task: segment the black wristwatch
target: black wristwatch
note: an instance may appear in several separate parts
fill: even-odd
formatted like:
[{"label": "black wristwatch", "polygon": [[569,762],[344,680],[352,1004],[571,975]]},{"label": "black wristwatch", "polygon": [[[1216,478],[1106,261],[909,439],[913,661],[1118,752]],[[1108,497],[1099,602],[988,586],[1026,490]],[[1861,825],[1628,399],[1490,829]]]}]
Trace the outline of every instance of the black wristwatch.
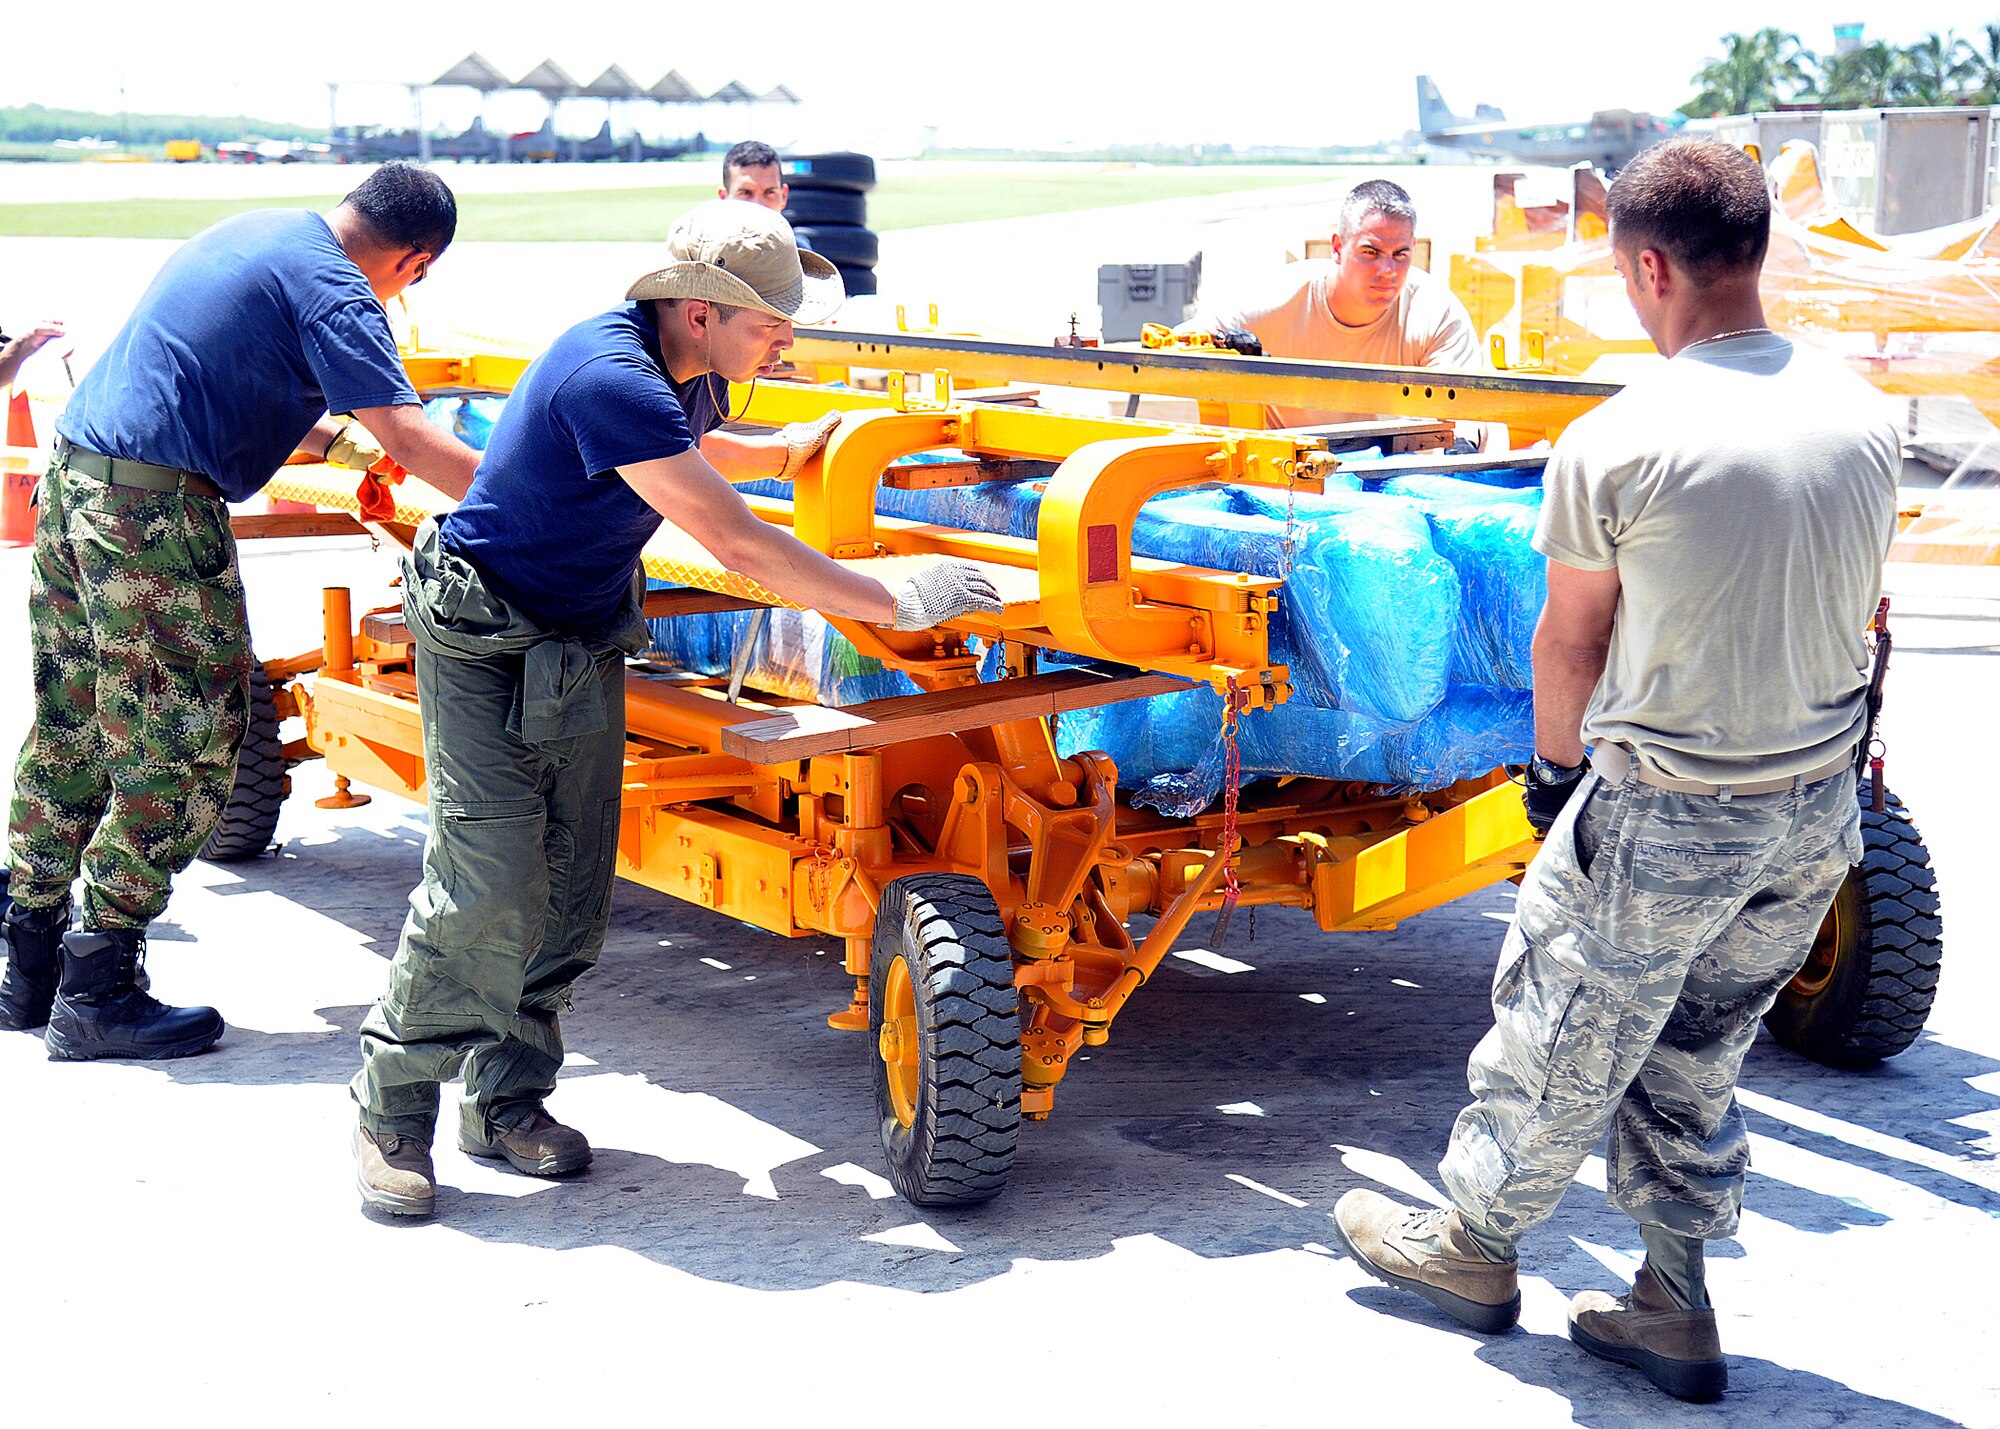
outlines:
[{"label": "black wristwatch", "polygon": [[1530,783],[1544,787],[1558,787],[1575,781],[1583,771],[1585,765],[1566,766],[1536,754],[1527,766],[1527,778]]}]

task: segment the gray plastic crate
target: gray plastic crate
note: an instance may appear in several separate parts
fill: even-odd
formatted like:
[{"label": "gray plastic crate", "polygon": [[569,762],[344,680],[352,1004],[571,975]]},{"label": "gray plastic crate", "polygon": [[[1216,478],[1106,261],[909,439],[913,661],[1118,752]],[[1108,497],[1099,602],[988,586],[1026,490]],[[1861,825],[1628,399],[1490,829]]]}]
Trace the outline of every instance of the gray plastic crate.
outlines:
[{"label": "gray plastic crate", "polygon": [[1101,337],[1106,342],[1137,341],[1146,322],[1175,326],[1189,316],[1200,285],[1201,255],[1197,253],[1187,262],[1148,264],[1104,264],[1098,268],[1098,295],[1102,316]]}]

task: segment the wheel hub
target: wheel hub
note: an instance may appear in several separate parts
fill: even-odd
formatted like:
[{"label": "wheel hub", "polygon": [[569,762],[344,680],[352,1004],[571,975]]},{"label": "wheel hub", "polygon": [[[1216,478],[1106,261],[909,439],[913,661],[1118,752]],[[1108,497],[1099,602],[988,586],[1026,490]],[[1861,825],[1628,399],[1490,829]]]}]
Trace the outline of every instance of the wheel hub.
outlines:
[{"label": "wheel hub", "polygon": [[892,962],[885,979],[882,1018],[878,1040],[878,1054],[883,1062],[892,1108],[901,1126],[914,1126],[919,1082],[920,1047],[913,986],[907,961],[899,956]]},{"label": "wheel hub", "polygon": [[1786,989],[1788,995],[1803,998],[1815,997],[1824,992],[1831,982],[1851,935],[1850,920],[1843,908],[1844,899],[1837,897],[1822,921],[1805,962]]}]

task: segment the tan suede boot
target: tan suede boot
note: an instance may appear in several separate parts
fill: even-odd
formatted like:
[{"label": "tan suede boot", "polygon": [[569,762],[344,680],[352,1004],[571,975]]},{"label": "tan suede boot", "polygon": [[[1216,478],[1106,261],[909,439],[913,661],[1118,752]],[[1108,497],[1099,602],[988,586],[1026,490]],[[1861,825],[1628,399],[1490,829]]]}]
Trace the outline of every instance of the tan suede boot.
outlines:
[{"label": "tan suede boot", "polygon": [[411,1138],[389,1134],[379,1138],[357,1124],[353,1142],[357,1186],[366,1207],[391,1215],[425,1218],[433,1214],[435,1205],[435,1176],[429,1147]]},{"label": "tan suede boot", "polygon": [[1599,1291],[1586,1291],[1572,1298],[1568,1326],[1573,1342],[1595,1356],[1639,1369],[1656,1387],[1679,1399],[1700,1402],[1719,1400],[1727,1386],[1727,1370],[1712,1309],[1684,1309],[1675,1302],[1651,1272],[1649,1264],[1641,1264],[1629,1294],[1618,1298]]},{"label": "tan suede boot", "polygon": [[1520,1308],[1517,1261],[1492,1262],[1467,1237],[1457,1211],[1425,1210],[1403,1206],[1370,1190],[1354,1190],[1340,1198],[1333,1215],[1337,1235],[1362,1268],[1388,1285],[1417,1294],[1481,1333],[1502,1333],[1517,1322]]},{"label": "tan suede boot", "polygon": [[583,1134],[558,1122],[539,1108],[529,1118],[489,1143],[478,1142],[462,1130],[458,1145],[465,1154],[485,1159],[504,1160],[524,1174],[540,1176],[559,1176],[582,1170],[592,1159],[592,1149]]}]

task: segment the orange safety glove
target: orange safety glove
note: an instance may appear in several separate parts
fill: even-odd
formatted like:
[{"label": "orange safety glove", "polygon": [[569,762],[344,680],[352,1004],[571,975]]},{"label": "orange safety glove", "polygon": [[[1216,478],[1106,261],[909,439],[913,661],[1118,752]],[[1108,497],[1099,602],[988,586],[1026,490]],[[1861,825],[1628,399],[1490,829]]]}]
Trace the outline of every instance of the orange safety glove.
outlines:
[{"label": "orange safety glove", "polygon": [[386,522],[393,520],[397,503],[388,488],[402,482],[409,473],[386,454],[367,469],[357,487],[356,494],[360,515],[365,521]]}]

